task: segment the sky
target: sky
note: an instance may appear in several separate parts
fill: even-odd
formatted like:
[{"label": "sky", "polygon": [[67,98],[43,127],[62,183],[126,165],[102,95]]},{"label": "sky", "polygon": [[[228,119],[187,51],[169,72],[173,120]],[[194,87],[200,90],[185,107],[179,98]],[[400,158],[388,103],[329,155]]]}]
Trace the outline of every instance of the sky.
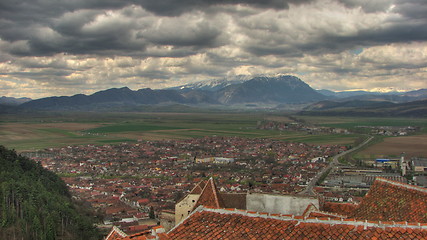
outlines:
[{"label": "sky", "polygon": [[353,90],[384,91],[405,91],[427,88],[427,0],[188,0],[0,0],[0,96],[40,98],[51,96],[67,96],[80,93],[89,94],[110,88],[126,86],[134,90],[148,87],[156,89],[215,79],[230,79],[238,75],[253,76],[287,74],[297,76],[314,88],[338,91]]}]

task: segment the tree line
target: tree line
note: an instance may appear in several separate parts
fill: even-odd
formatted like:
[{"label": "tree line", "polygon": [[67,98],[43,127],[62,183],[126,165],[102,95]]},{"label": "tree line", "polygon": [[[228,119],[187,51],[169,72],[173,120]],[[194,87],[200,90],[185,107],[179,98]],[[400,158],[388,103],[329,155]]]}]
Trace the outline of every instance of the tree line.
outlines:
[{"label": "tree line", "polygon": [[94,226],[93,221],[90,217],[80,213],[72,201],[71,196],[64,182],[54,173],[43,168],[41,164],[19,155],[14,150],[9,150],[0,145],[0,239],[96,239],[100,239],[99,233]]}]

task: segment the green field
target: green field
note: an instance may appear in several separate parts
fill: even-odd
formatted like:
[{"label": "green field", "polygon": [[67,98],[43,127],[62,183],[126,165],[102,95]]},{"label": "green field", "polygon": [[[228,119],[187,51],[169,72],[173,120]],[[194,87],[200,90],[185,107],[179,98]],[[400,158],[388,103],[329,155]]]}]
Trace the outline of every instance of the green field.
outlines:
[{"label": "green field", "polygon": [[113,124],[101,127],[85,130],[85,132],[90,133],[110,133],[131,132],[136,132],[134,131],[141,132],[152,131],[165,130],[180,129],[182,128],[178,128],[166,126],[159,126],[142,123],[120,123],[118,124]]},{"label": "green field", "polygon": [[[258,122],[265,120],[292,122],[296,118],[290,119],[285,114],[260,112],[248,113],[215,113],[209,112],[207,113],[54,113],[31,115],[8,115],[0,117],[0,144],[19,151],[32,150],[70,145],[97,144],[113,144],[123,142],[133,142],[141,140],[182,139],[209,136],[232,136],[254,138],[264,138],[295,142],[304,142],[314,144],[352,144],[362,135],[354,134],[310,134],[306,132],[269,130],[261,130],[256,128]],[[426,119],[398,119],[364,118],[304,117],[296,116],[297,120],[320,126],[347,128],[351,129],[357,126],[374,126],[383,125],[404,126],[411,125],[422,126],[425,132],[427,125]]]},{"label": "green field", "polygon": [[305,116],[299,117],[303,120],[310,122],[315,123],[321,126],[330,127],[343,128],[353,130],[358,127],[363,126],[392,126],[396,127],[411,126],[418,126],[422,128],[422,133],[427,133],[427,119],[423,118],[390,118],[368,117],[312,117]]}]

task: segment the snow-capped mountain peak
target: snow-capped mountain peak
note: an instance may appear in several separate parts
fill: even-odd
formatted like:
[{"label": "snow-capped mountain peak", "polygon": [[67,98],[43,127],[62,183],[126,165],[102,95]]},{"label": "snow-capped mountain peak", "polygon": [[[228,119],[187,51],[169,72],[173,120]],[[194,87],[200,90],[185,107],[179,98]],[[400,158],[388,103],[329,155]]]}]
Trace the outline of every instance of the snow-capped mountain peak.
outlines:
[{"label": "snow-capped mountain peak", "polygon": [[231,85],[238,84],[245,82],[253,78],[252,76],[240,75],[232,78],[214,79],[215,80],[202,81],[191,83],[183,85],[170,88],[168,89],[179,90],[186,90],[186,89],[190,90],[199,89],[197,90],[215,91]]}]

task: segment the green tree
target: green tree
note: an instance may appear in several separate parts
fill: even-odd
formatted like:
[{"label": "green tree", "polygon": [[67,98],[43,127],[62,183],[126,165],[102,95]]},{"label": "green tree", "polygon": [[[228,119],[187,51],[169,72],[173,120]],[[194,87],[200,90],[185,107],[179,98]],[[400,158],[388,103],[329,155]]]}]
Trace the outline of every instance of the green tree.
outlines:
[{"label": "green tree", "polygon": [[91,219],[81,214],[73,203],[65,183],[55,174],[45,169],[38,163],[34,162],[27,158],[17,155],[15,151],[12,151],[0,146],[0,239],[53,239],[64,238],[65,235],[67,239],[100,239],[99,235]]}]

